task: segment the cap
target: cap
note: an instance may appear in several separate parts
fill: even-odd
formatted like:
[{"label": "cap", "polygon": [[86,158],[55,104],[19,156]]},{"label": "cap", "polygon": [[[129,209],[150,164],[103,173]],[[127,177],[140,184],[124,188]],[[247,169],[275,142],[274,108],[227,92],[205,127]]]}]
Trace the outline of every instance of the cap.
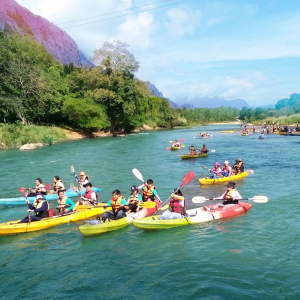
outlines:
[{"label": "cap", "polygon": [[182,193],[180,189],[176,188],[173,190],[173,193],[177,195],[182,196]]},{"label": "cap", "polygon": [[81,171],[83,172],[80,172],[80,175],[85,175],[85,172]]},{"label": "cap", "polygon": [[39,199],[43,199],[43,196],[41,195],[37,195],[36,197],[37,201]]},{"label": "cap", "polygon": [[228,182],[229,183],[224,186],[228,187],[235,187],[235,182]]},{"label": "cap", "polygon": [[136,191],[138,191],[138,187],[136,185],[132,185],[134,186],[131,186],[131,192]]},{"label": "cap", "polygon": [[226,160],[224,163],[225,164],[229,164],[229,161]]}]

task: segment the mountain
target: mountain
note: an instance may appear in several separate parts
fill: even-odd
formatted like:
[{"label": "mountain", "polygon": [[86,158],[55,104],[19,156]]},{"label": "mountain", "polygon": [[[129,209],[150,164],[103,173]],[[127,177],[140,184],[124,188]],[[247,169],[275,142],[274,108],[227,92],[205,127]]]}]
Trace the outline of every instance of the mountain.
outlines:
[{"label": "mountain", "polygon": [[179,107],[185,108],[183,107],[192,108],[202,108],[204,107],[215,108],[223,106],[228,107],[228,106],[235,107],[239,109],[240,109],[245,106],[250,107],[248,103],[243,99],[226,100],[222,98],[216,97],[204,97],[200,98],[195,98],[186,102]]},{"label": "mountain", "polygon": [[257,108],[271,109],[275,109],[275,103],[274,105],[270,105],[260,106]]},{"label": "mountain", "polygon": [[13,0],[0,0],[0,30],[4,30],[7,29],[13,31],[17,30],[20,34],[27,34],[33,37],[38,42],[44,46],[46,50],[50,53],[63,64],[67,64],[72,63],[77,66],[85,65],[87,62],[82,63],[80,53],[76,43],[67,33],[47,20],[34,14],[27,9],[23,7]]},{"label": "mountain", "polygon": [[162,92],[160,92],[154,84],[150,83],[148,83],[148,87],[150,94],[154,95],[158,97],[161,97],[166,99],[170,102],[170,106],[175,109],[179,107],[176,103],[173,102],[169,99],[164,97]]}]

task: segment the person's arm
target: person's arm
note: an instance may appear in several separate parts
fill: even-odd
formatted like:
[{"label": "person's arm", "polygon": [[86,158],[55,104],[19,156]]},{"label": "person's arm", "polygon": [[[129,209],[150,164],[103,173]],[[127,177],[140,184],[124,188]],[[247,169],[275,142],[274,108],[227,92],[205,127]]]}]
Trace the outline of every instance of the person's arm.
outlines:
[{"label": "person's arm", "polygon": [[223,195],[216,198],[213,199],[224,199],[226,193],[226,191]]},{"label": "person's arm", "polygon": [[174,194],[172,194],[172,198],[174,198],[180,201],[183,201],[185,199],[183,198],[185,197]]},{"label": "person's arm", "polygon": [[231,166],[227,167],[229,168],[229,172],[228,177],[232,175],[232,167]]},{"label": "person's arm", "polygon": [[241,200],[242,198],[242,197],[238,191],[237,190],[233,192],[232,197],[234,200]]},{"label": "person's arm", "polygon": [[141,185],[137,188],[140,190],[144,190],[145,187],[145,183]]},{"label": "person's arm", "polygon": [[79,180],[77,175],[75,175],[75,179],[77,183],[78,181],[78,184],[80,180]]},{"label": "person's arm", "polygon": [[75,206],[75,205],[71,199],[69,197],[66,201],[66,205],[71,205],[66,209],[69,211],[71,211]]},{"label": "person's arm", "polygon": [[142,197],[139,193],[138,200],[141,201],[142,201]]},{"label": "person's arm", "polygon": [[153,193],[154,195],[157,199],[158,200],[160,201],[160,197],[159,197],[157,192],[154,188],[153,190]]},{"label": "person's arm", "polygon": [[111,206],[111,200],[109,200],[107,204],[107,206]]},{"label": "person's arm", "polygon": [[120,207],[122,207],[122,206],[126,208],[127,209],[129,209],[129,207],[125,199],[122,199],[121,202]]}]

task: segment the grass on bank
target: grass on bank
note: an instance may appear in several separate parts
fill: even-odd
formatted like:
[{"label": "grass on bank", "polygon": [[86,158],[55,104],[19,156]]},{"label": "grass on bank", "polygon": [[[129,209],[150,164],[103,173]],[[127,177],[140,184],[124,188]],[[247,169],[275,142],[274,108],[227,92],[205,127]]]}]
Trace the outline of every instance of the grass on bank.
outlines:
[{"label": "grass on bank", "polygon": [[47,145],[51,145],[55,141],[61,141],[66,140],[66,136],[63,130],[59,128],[50,126],[23,125],[17,123],[15,124],[2,124],[0,127],[0,149],[6,149],[19,147],[25,144],[32,143],[43,143]]},{"label": "grass on bank", "polygon": [[300,124],[300,114],[295,114],[287,117],[271,118],[264,119],[266,120],[263,120],[268,123],[266,124],[276,124],[278,123],[280,125],[289,125]]}]

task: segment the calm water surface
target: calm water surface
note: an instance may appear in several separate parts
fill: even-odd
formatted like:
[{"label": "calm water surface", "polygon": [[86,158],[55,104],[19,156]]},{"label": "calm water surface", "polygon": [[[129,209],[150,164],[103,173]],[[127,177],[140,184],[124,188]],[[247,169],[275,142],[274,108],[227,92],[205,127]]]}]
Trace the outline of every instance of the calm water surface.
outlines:
[{"label": "calm water surface", "polygon": [[[62,143],[28,152],[14,150],[0,151],[2,179],[1,197],[17,196],[18,186],[32,186],[36,177],[41,177],[45,183],[51,183],[53,175],[59,175],[67,185],[74,182],[69,168],[73,164],[77,173],[83,170],[90,175],[93,184],[104,189],[100,194],[101,202],[110,199],[112,190],[119,189],[127,198],[131,184],[141,184],[131,173],[133,167],[139,168],[145,179],[152,178],[161,197],[167,199],[172,190],[180,185],[183,178],[187,172],[193,170],[196,175],[192,182],[181,189],[187,198],[189,208],[197,206],[191,202],[193,196],[215,197],[221,195],[224,190],[224,185],[200,187],[198,179],[208,174],[200,165],[212,166],[214,162],[228,160],[232,163],[239,156],[245,161],[246,169],[253,169],[256,173],[237,183],[240,192],[245,198],[257,195],[267,195],[270,201],[265,204],[254,204],[250,211],[238,217],[209,223],[156,232],[143,232],[132,226],[100,236],[83,237],[77,227],[84,222],[68,224],[42,231],[0,238],[0,299],[197,299],[300,299],[300,273],[299,172],[300,140],[296,137],[287,137],[276,135],[266,136],[265,140],[259,140],[257,135],[242,137],[238,134],[221,134],[220,130],[234,127],[222,125],[170,131],[153,132],[131,135],[124,138],[109,138],[85,140]],[[179,155],[187,151],[171,152],[164,149],[170,145],[169,140],[182,139],[187,147],[192,144],[199,147],[205,142],[208,148],[217,150],[205,159],[182,161]],[[8,208],[0,207],[0,222],[22,218],[26,215],[26,207]],[[214,137],[205,140],[192,138],[201,131],[210,132]]]}]

